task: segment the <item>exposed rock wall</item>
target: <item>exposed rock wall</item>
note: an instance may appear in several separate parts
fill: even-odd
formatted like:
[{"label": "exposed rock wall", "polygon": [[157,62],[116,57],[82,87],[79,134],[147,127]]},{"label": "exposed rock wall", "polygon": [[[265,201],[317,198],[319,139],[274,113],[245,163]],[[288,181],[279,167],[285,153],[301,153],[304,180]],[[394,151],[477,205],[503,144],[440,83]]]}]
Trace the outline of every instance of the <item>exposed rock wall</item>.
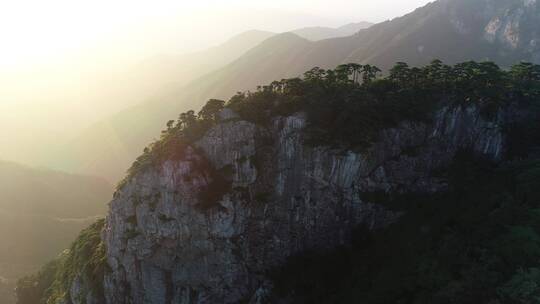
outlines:
[{"label": "exposed rock wall", "polygon": [[[489,21],[485,29],[485,33],[484,38],[491,42],[498,42],[513,50],[520,48],[525,52],[529,52],[536,56],[540,51],[537,44],[540,33],[538,26],[530,26],[538,23],[538,5],[536,0],[511,0],[504,10],[497,11]],[[494,10],[501,7],[495,2],[487,1],[487,11]]]},{"label": "exposed rock wall", "polygon": [[[439,7],[440,19],[449,18],[450,23],[456,32],[469,37],[475,42],[484,41],[488,43],[485,47],[484,56],[488,59],[494,60],[500,58],[499,64],[509,65],[522,60],[536,62],[540,57],[540,33],[539,20],[540,5],[537,0],[441,0],[434,3]],[[490,54],[489,50],[498,50]],[[511,60],[505,61],[510,56]]]},{"label": "exposed rock wall", "polygon": [[[166,161],[137,175],[118,192],[111,204],[103,236],[107,246],[108,261],[112,271],[105,278],[105,296],[108,304],[135,303],[236,303],[242,301],[262,304],[271,287],[267,274],[268,269],[281,263],[288,257],[303,250],[331,248],[348,241],[355,226],[364,224],[373,229],[389,224],[399,215],[362,199],[362,193],[373,191],[437,191],[445,187],[445,181],[432,175],[433,170],[446,166],[460,148],[467,148],[495,159],[503,156],[504,138],[499,124],[504,118],[500,114],[494,123],[484,120],[475,107],[463,108],[444,108],[437,113],[432,124],[404,122],[400,127],[382,131],[379,140],[365,152],[340,151],[325,147],[308,146],[304,142],[305,117],[301,114],[274,119],[270,127],[263,127],[235,118],[220,123],[192,146],[185,148],[182,159]],[[213,208],[201,210],[199,192],[204,191],[213,179],[212,169],[230,169],[231,188]]]}]

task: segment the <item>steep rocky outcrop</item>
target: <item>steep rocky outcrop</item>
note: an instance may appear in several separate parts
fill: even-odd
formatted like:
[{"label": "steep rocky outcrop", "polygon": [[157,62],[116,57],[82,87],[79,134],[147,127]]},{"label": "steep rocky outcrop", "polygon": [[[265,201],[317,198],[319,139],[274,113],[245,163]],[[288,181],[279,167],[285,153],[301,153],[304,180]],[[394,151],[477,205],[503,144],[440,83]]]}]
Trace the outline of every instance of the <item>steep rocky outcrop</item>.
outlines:
[{"label": "steep rocky outcrop", "polygon": [[[365,151],[345,151],[321,146],[307,145],[304,140],[307,120],[302,113],[287,117],[276,117],[269,126],[261,126],[242,120],[228,110],[221,121],[194,144],[184,148],[180,156],[143,170],[118,190],[111,204],[102,237],[106,245],[109,270],[103,283],[106,303],[263,303],[273,288],[267,272],[273,267],[280,265],[290,256],[308,249],[329,249],[348,242],[355,227],[362,224],[372,229],[382,228],[401,216],[365,199],[364,194],[376,191],[397,192],[434,192],[446,188],[446,181],[433,172],[448,165],[458,150],[467,149],[495,160],[503,157],[505,140],[501,125],[507,118],[502,111],[489,120],[485,120],[476,106],[465,107],[445,107],[436,112],[431,123],[404,122],[398,127],[381,131],[378,140]],[[72,289],[85,290],[76,281]],[[94,301],[82,295],[88,304]]]}]

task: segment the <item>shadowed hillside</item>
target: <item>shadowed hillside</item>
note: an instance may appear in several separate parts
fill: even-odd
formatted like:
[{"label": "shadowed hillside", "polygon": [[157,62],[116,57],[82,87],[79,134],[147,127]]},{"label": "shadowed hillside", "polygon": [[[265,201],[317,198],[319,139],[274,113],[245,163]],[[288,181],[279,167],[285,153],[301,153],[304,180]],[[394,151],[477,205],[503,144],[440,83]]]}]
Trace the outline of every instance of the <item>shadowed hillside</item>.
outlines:
[{"label": "shadowed hillside", "polygon": [[35,169],[8,162],[0,162],[0,210],[14,214],[28,215],[29,214],[68,218],[85,217],[104,214],[106,207],[106,203],[110,197],[112,186],[101,178],[81,176],[43,169]]},{"label": "shadowed hillside", "polygon": [[95,221],[96,216],[103,216],[112,193],[112,186],[102,179],[68,174],[50,170],[31,168],[8,162],[0,162],[0,239],[2,243],[0,250],[0,303],[5,304],[13,303],[12,290],[16,279],[34,271],[45,262],[55,257],[67,247],[84,227]]}]

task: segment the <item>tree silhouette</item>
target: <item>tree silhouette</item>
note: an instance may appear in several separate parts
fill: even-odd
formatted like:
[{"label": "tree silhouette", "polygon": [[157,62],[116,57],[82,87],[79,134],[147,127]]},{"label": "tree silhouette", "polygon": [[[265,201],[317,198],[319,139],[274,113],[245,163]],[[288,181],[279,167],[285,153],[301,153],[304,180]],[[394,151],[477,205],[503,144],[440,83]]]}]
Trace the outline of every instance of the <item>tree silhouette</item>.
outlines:
[{"label": "tree silhouette", "polygon": [[352,73],[353,79],[353,83],[358,83],[362,69],[362,65],[354,63],[350,63],[349,66]]},{"label": "tree silhouette", "polygon": [[351,72],[350,66],[347,64],[340,64],[335,70],[337,79],[342,82],[347,82],[350,80]]},{"label": "tree silhouette", "polygon": [[194,111],[190,109],[190,111],[183,113],[180,114],[177,124],[180,128],[181,130],[185,130],[188,129],[196,124],[197,120],[197,116],[196,116]]},{"label": "tree silhouette", "polygon": [[377,76],[381,71],[378,67],[367,64],[368,65],[363,65],[362,70],[362,76],[363,82],[364,84],[368,84],[372,82]]},{"label": "tree silhouette", "polygon": [[389,79],[396,82],[401,85],[405,85],[408,81],[410,76],[410,70],[408,64],[403,62],[398,62],[392,69],[391,67]]},{"label": "tree silhouette", "polygon": [[224,108],[225,102],[226,101],[215,99],[210,99],[198,114],[198,117],[203,120],[213,121],[217,120],[217,116],[222,109]]},{"label": "tree silhouette", "polygon": [[326,73],[326,71],[325,70],[320,68],[321,67],[314,67],[314,68],[304,73],[304,79],[311,82],[318,82],[324,80]]}]

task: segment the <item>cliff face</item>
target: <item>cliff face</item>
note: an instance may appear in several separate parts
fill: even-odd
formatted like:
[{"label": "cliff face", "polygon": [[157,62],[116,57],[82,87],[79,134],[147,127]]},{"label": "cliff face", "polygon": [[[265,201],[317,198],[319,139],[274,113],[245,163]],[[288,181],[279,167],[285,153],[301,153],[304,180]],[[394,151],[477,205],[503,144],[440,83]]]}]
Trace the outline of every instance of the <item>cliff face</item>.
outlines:
[{"label": "cliff face", "polygon": [[[400,216],[366,200],[363,194],[374,191],[401,192],[415,191],[432,192],[446,188],[445,180],[432,173],[447,166],[459,149],[468,149],[494,159],[502,158],[505,141],[500,125],[505,118],[501,112],[493,122],[486,121],[475,107],[439,109],[431,123],[403,123],[397,128],[381,131],[378,141],[363,153],[308,145],[304,142],[306,119],[302,113],[293,116],[275,118],[268,128],[240,120],[226,109],[221,122],[193,145],[184,147],[180,157],[164,161],[160,166],[147,169],[137,175],[118,191],[110,205],[110,210],[102,236],[106,244],[108,261],[111,271],[106,274],[104,284],[104,300],[109,303],[235,303],[239,302],[264,303],[272,288],[268,270],[283,263],[287,257],[308,249],[329,249],[349,241],[353,229],[361,224],[373,229],[382,228]],[[217,201],[206,202],[204,194],[216,191],[218,180],[221,185]],[[77,285],[71,289],[84,290]],[[99,300],[87,298],[88,303]],[[74,298],[85,298],[83,293]],[[225,182],[216,176],[225,176]]]},{"label": "cliff face", "polygon": [[539,32],[537,26],[532,26],[538,23],[538,5],[536,0],[525,0],[521,1],[509,1],[509,4],[503,9],[497,6],[496,2],[487,2],[486,7],[487,12],[482,13],[488,15],[490,19],[484,30],[484,38],[491,43],[499,42],[513,50],[520,48],[525,53],[531,53],[533,60],[538,60],[540,55],[538,48],[538,44]]},{"label": "cliff face", "polygon": [[450,22],[455,30],[464,35],[472,35],[478,38],[483,38],[491,44],[499,43],[504,48],[498,49],[502,56],[511,51],[519,49],[522,54],[531,54],[533,58],[537,58],[539,32],[537,27],[539,6],[536,0],[444,0],[435,3],[439,5],[439,17],[443,18],[448,17]]}]

